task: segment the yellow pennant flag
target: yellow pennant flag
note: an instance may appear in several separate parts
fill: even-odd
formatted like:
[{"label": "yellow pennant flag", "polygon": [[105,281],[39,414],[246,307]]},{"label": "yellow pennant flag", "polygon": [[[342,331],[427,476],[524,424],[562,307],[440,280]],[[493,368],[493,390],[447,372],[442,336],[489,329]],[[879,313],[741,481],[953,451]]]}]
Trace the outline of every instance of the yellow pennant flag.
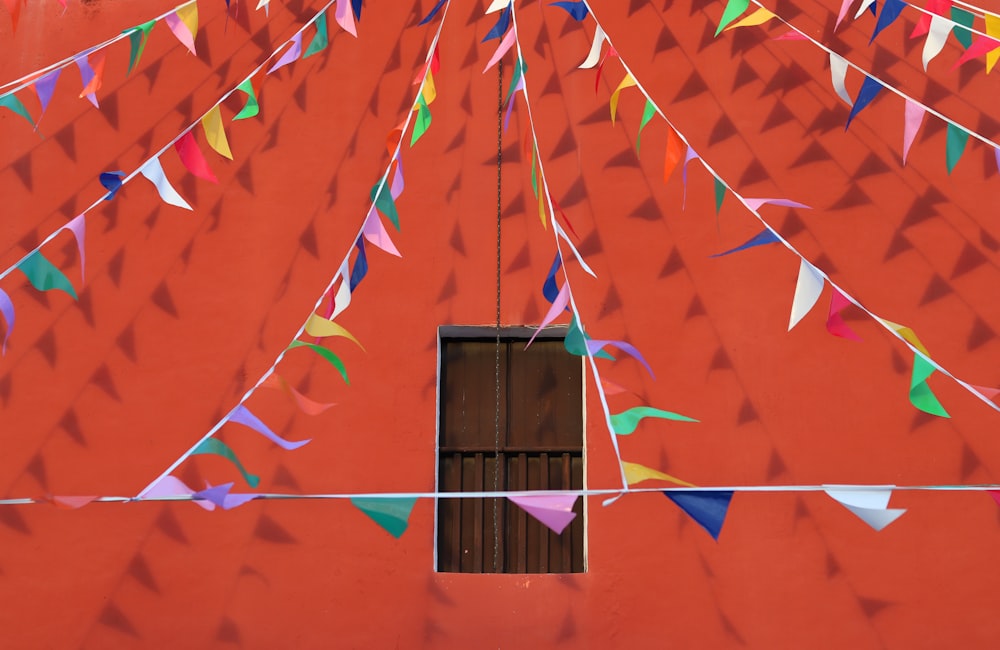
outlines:
[{"label": "yellow pennant flag", "polygon": [[625,474],[626,480],[629,485],[633,485],[651,479],[662,480],[689,487],[695,487],[693,484],[683,481],[664,473],[637,463],[622,461],[622,465]]},{"label": "yellow pennant flag", "polygon": [[436,88],[432,72],[428,70],[426,75],[426,79],[422,91],[422,96],[426,104],[429,105],[436,99]]},{"label": "yellow pennant flag", "polygon": [[175,14],[187,27],[191,34],[193,40],[197,37],[198,25],[198,13],[197,2],[193,1],[176,9]]},{"label": "yellow pennant flag", "polygon": [[[985,13],[985,19],[986,33],[991,36],[1000,36],[1000,16]],[[986,65],[987,73],[989,73],[1000,59],[1000,49],[994,49],[986,53]]]},{"label": "yellow pennant flag", "polygon": [[224,128],[220,110],[220,107],[217,105],[208,111],[201,121],[208,144],[219,154],[231,160],[233,158]]},{"label": "yellow pennant flag", "polygon": [[322,317],[314,313],[308,319],[305,326],[305,331],[308,335],[316,337],[323,337],[338,336],[346,338],[350,340],[359,346],[363,350],[365,349],[356,338],[348,331],[338,324],[328,319]]},{"label": "yellow pennant flag", "polygon": [[636,82],[630,73],[627,73],[616,89],[612,94],[610,100],[610,108],[611,120],[614,125],[616,116],[620,93],[624,89],[628,87],[636,86]]},{"label": "yellow pennant flag", "polygon": [[926,356],[929,358],[930,354],[912,329],[885,319],[880,319],[882,323],[889,327]]},{"label": "yellow pennant flag", "polygon": [[726,27],[723,31],[727,31],[736,28],[754,26],[760,25],[775,17],[774,13],[762,6],[744,18]]}]

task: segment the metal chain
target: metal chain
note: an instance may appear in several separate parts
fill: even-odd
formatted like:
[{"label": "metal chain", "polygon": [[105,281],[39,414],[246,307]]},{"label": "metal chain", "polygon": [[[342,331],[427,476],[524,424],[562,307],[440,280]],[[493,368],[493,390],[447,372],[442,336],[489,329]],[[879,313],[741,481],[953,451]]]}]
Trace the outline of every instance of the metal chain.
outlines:
[{"label": "metal chain", "polygon": [[[499,492],[500,460],[499,454],[500,440],[500,389],[501,383],[500,362],[501,340],[501,211],[502,165],[503,65],[502,59],[498,64],[497,103],[498,116],[497,129],[497,183],[496,236],[496,337],[495,360],[495,447],[493,492]],[[499,541],[498,498],[493,498],[493,528],[494,536],[493,559],[493,572],[499,572]]]}]

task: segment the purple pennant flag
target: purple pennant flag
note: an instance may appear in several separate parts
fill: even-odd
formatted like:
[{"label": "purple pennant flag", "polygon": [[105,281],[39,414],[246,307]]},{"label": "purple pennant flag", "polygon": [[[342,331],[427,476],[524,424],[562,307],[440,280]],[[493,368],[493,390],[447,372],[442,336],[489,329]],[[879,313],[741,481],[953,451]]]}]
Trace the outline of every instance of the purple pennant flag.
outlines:
[{"label": "purple pennant flag", "polygon": [[5,355],[7,343],[14,327],[15,317],[14,306],[8,294],[2,289],[0,289],[0,311],[3,315],[6,323],[6,328],[3,341],[0,350]]},{"label": "purple pennant flag", "polygon": [[686,206],[687,174],[688,164],[692,159],[700,159],[700,157],[689,144],[685,157],[682,168],[683,195],[682,198],[682,210],[684,210]]},{"label": "purple pennant flag", "polygon": [[396,167],[390,188],[390,195],[394,201],[400,196],[403,191],[405,186],[401,158],[396,158]]},{"label": "purple pennant flag", "polygon": [[301,45],[302,37],[302,32],[300,31],[291,38],[292,45],[268,71],[267,74],[271,74],[277,70],[299,59],[302,49]]},{"label": "purple pennant flag", "polygon": [[[83,54],[74,60],[78,67],[81,75],[82,86],[85,90],[95,74],[87,58],[87,54]],[[99,108],[99,104],[95,93],[90,93],[85,96],[93,104],[95,108]]]},{"label": "purple pennant flag", "polygon": [[47,108],[53,94],[56,83],[61,73],[62,68],[57,68],[38,79],[34,83],[34,88],[40,102],[42,109],[39,119],[39,121]]},{"label": "purple pennant flag", "polygon": [[623,341],[605,340],[586,340],[586,346],[591,355],[593,356],[600,352],[604,347],[609,346],[617,348],[633,357],[645,367],[651,376],[655,381],[655,375],[652,370],[651,367],[641,354],[635,347],[628,343]]},{"label": "purple pennant flag", "polygon": [[523,90],[525,86],[523,75],[518,81],[511,94],[508,100],[507,106],[504,119],[504,133],[507,130],[512,111],[516,92]]},{"label": "purple pennant flag", "polygon": [[[192,496],[196,493],[178,478],[172,475],[167,475],[148,488],[142,493],[142,497]],[[210,501],[194,499],[193,503],[206,510],[214,510],[215,504]]]},{"label": "purple pennant flag", "polygon": [[85,272],[85,264],[86,260],[85,253],[85,213],[79,215],[69,222],[65,227],[73,233],[76,240],[80,259],[81,275],[81,284],[83,283]]},{"label": "purple pennant flag", "polygon": [[228,421],[242,424],[253,429],[267,438],[279,446],[286,450],[294,450],[310,442],[310,439],[294,442],[288,441],[282,438],[269,429],[265,424],[254,415],[244,406],[240,404],[234,410]]},{"label": "purple pennant flag", "polygon": [[565,529],[575,518],[577,514],[572,510],[579,495],[573,494],[539,494],[541,495],[507,496],[508,500],[512,501],[544,525],[557,534],[561,534]]},{"label": "purple pennant flag", "polygon": [[214,486],[208,485],[207,489],[192,494],[193,499],[207,501],[226,510],[237,507],[261,496],[257,494],[241,493],[229,493],[235,483],[230,482],[225,484]]}]

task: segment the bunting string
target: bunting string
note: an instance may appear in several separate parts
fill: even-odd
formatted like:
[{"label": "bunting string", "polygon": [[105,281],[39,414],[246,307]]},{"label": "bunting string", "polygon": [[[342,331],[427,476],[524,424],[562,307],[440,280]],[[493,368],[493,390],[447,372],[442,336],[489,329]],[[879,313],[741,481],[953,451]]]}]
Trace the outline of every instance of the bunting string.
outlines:
[{"label": "bunting string", "polygon": [[[756,243],[779,243],[799,258],[800,262],[806,264],[836,292],[849,302],[860,309],[916,355],[923,358],[930,365],[995,411],[1000,412],[1000,407],[991,400],[984,390],[959,378],[930,357],[911,330],[879,316],[833,281],[827,273],[814,265],[788,241],[779,234],[759,213],[759,208],[766,204],[779,205],[789,205],[786,199],[760,199],[748,198],[739,193],[702,158],[696,154],[692,155],[693,149],[688,140],[670,120],[650,96],[624,60],[619,56],[619,60],[626,72],[635,82],[635,86],[677,137],[689,153],[684,165],[695,157],[709,173],[751,214],[756,218],[765,229],[763,240]],[[602,27],[587,0],[579,0],[587,5],[590,15],[597,24],[599,37],[607,41],[610,48],[614,48],[611,38]],[[809,37],[789,23],[777,17],[792,29],[804,36]],[[989,140],[982,138],[986,143],[997,146]],[[800,203],[792,207],[805,207]],[[831,51],[816,43],[826,51]],[[757,0],[751,1],[760,6]],[[901,93],[904,98],[909,98]]]},{"label": "bunting string", "polygon": [[[273,362],[249,390],[245,392],[236,405],[163,472],[138,493],[137,498],[143,498],[170,476],[177,467],[192,455],[196,454],[227,423],[246,410],[245,402],[276,373],[276,369],[289,350],[304,346],[312,347],[316,352],[324,356],[340,370],[346,381],[346,374],[333,353],[325,348],[298,340],[302,335],[308,333],[315,316],[340,279],[342,288],[346,285],[347,275],[346,270],[353,248],[359,249],[354,268],[350,274],[350,290],[344,303],[341,291],[334,297],[329,319],[345,309],[350,300],[350,294],[367,271],[363,242],[367,237],[366,230],[372,217],[379,219],[375,212],[385,191],[398,193],[402,191],[401,151],[404,135],[413,121],[415,138],[411,141],[411,147],[422,133],[416,133],[428,103],[426,94],[432,83],[433,64],[437,56],[437,47],[450,5],[448,0],[444,6],[441,20],[427,51],[413,106],[420,110],[409,110],[403,122],[394,132],[398,131],[399,135],[383,173],[372,191],[371,202],[361,226],[353,239],[335,273],[316,301],[307,319],[294,334],[290,344],[281,350]],[[394,169],[397,173],[395,178],[389,178]],[[423,125],[424,131],[430,123]]]}]

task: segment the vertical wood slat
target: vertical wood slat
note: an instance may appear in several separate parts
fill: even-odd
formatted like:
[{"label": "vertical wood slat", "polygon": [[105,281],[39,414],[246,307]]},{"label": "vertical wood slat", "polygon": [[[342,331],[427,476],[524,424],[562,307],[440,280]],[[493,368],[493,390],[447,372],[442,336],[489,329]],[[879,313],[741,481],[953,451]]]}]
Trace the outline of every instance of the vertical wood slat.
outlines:
[{"label": "vertical wood slat", "polygon": [[[574,536],[574,529],[571,524],[563,532],[561,543],[561,572],[572,572],[572,549],[575,541]],[[561,486],[572,488],[571,471],[571,458],[569,453],[563,453],[561,456]]]},{"label": "vertical wood slat", "polygon": [[[518,530],[518,536],[516,540],[517,556],[517,562],[516,569],[518,573],[525,573],[527,568],[527,515],[523,509],[517,508]],[[527,454],[523,452],[518,454],[518,477],[516,489],[520,491],[527,490],[528,477],[527,458]]]},{"label": "vertical wood slat", "polygon": [[[450,541],[451,565],[451,570],[456,572],[461,570],[461,502],[457,499],[449,499],[449,503],[451,507],[453,520],[453,528]],[[451,469],[452,483],[452,490],[457,491],[461,489],[462,483],[462,456],[459,452],[452,455],[452,465]]]},{"label": "vertical wood slat", "polygon": [[[495,511],[499,521],[497,524],[499,534],[496,540],[497,546],[495,557],[497,558],[497,565],[493,567],[495,572],[506,572],[505,553],[506,529],[505,524],[507,519],[505,515],[507,503],[507,499],[495,499],[496,507]],[[503,452],[499,452],[495,462],[495,471],[499,472],[497,484],[501,489],[506,489],[506,457]]]},{"label": "vertical wood slat", "polygon": [[[473,521],[472,572],[483,573],[484,533],[483,499],[476,497],[473,501]],[[482,491],[484,487],[484,453],[476,453],[474,457],[474,474],[473,483],[476,491]]]},{"label": "vertical wood slat", "polygon": [[[549,559],[548,555],[549,539],[552,533],[546,526],[541,525],[536,527],[538,528],[538,551],[539,555],[538,559],[537,570],[540,573],[549,573]],[[538,489],[544,490],[549,488],[549,480],[548,453],[542,452],[538,461]]]}]

